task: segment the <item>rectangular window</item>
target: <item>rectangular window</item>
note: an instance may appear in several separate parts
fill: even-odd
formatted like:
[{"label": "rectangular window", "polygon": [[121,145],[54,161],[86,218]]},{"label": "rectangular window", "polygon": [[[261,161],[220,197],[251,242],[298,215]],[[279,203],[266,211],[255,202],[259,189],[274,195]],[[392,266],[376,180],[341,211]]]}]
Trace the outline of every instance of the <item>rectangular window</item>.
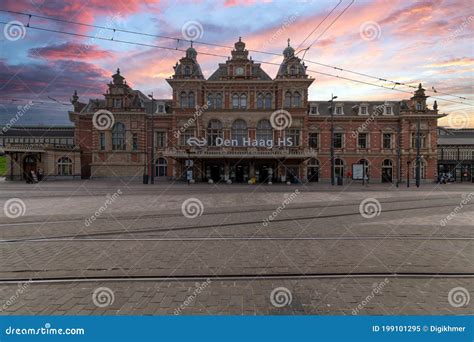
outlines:
[{"label": "rectangular window", "polygon": [[122,99],[118,98],[117,98],[115,99],[114,100],[114,108],[121,108],[122,106]]},{"label": "rectangular window", "polygon": [[310,115],[318,115],[318,107],[316,106],[311,106],[310,113]]},{"label": "rectangular window", "polygon": [[367,115],[368,113],[368,107],[366,106],[361,106],[360,110],[360,114],[363,115]]},{"label": "rectangular window", "polygon": [[165,148],[167,145],[166,132],[161,131],[155,133],[155,149],[156,147],[161,148]]},{"label": "rectangular window", "polygon": [[334,135],[333,144],[334,148],[342,148],[343,144],[343,133],[334,133]]},{"label": "rectangular window", "polygon": [[383,133],[383,149],[391,149],[392,147],[392,134],[390,133]]},{"label": "rectangular window", "polygon": [[366,149],[367,147],[367,133],[359,133],[358,136],[358,148],[361,149]]},{"label": "rectangular window", "polygon": [[392,115],[392,108],[393,107],[389,106],[384,107],[386,108],[386,114],[388,115]]},{"label": "rectangular window", "polygon": [[132,136],[132,151],[137,151],[138,149],[138,135],[137,133],[133,133]]},{"label": "rectangular window", "polygon": [[189,138],[195,137],[194,130],[195,129],[187,129],[187,130],[181,133],[180,136],[180,144],[181,146],[185,146],[189,145],[187,142]]},{"label": "rectangular window", "polygon": [[104,132],[100,132],[99,135],[99,149],[101,150],[105,150],[105,134]]},{"label": "rectangular window", "polygon": [[[417,133],[415,132],[411,134],[411,147],[415,149],[416,147],[417,149]],[[424,133],[420,133],[420,148],[426,148],[426,134]]]},{"label": "rectangular window", "polygon": [[309,140],[308,138],[309,147],[316,148],[318,148],[318,133],[309,133]]},{"label": "rectangular window", "polygon": [[287,144],[292,144],[292,146],[299,146],[300,144],[300,130],[298,129],[287,129],[286,132]]},{"label": "rectangular window", "polygon": [[335,110],[335,114],[337,115],[341,115],[343,114],[343,110],[342,106],[336,106]]}]

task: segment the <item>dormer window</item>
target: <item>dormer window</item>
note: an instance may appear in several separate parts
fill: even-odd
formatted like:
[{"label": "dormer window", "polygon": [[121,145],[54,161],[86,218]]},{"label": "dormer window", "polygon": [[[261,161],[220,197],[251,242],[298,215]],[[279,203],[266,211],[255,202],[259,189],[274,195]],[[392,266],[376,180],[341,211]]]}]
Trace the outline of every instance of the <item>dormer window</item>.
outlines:
[{"label": "dormer window", "polygon": [[295,76],[293,75],[297,75],[297,71],[295,66],[291,66],[290,69],[290,75]]},{"label": "dormer window", "polygon": [[189,108],[194,108],[195,104],[195,97],[194,92],[190,92],[188,96],[188,104]]},{"label": "dormer window", "polygon": [[290,108],[291,106],[291,104],[292,100],[291,102],[292,95],[290,91],[287,91],[285,94],[285,108]]},{"label": "dormer window", "polygon": [[387,105],[386,107],[385,105],[385,114],[388,115],[392,115],[393,113],[392,106]]},{"label": "dormer window", "polygon": [[416,104],[416,110],[417,110],[421,111],[422,109],[422,104],[418,102]]},{"label": "dormer window", "polygon": [[310,115],[318,115],[318,106],[316,105],[314,105],[310,107]]},{"label": "dormer window", "polygon": [[114,108],[121,108],[122,106],[122,99],[118,98],[115,98],[114,101]]},{"label": "dormer window", "polygon": [[159,105],[158,107],[158,111],[159,113],[163,113],[164,111],[164,106],[163,105]]},{"label": "dormer window", "polygon": [[336,105],[335,110],[335,114],[338,115],[343,115],[343,109],[342,105]]},{"label": "dormer window", "polygon": [[368,106],[360,106],[360,115],[368,115]]},{"label": "dormer window", "polygon": [[189,66],[185,66],[184,71],[184,75],[186,76],[190,76],[191,74],[191,70]]},{"label": "dormer window", "polygon": [[301,107],[301,96],[299,92],[295,92],[293,96],[293,107]]},{"label": "dormer window", "polygon": [[186,93],[187,92],[181,92],[180,97],[180,107],[183,108],[187,108],[188,106],[188,97]]}]

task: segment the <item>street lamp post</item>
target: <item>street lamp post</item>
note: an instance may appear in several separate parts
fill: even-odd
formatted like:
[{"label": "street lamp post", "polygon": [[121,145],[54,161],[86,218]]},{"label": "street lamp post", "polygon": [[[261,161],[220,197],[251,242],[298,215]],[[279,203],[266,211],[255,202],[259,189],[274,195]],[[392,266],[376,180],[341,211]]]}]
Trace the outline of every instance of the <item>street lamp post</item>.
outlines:
[{"label": "street lamp post", "polygon": [[154,173],[155,173],[153,168],[155,164],[155,144],[154,123],[154,117],[155,107],[154,105],[155,101],[154,99],[153,94],[148,95],[151,99],[152,103],[151,126],[151,150],[150,171],[150,184],[154,184]]},{"label": "street lamp post", "polygon": [[418,187],[420,186],[421,170],[421,160],[420,151],[421,145],[420,126],[420,119],[418,116],[417,127],[417,143],[416,168],[416,186]]},{"label": "street lamp post", "polygon": [[330,143],[331,143],[330,151],[331,157],[330,155],[331,161],[331,185],[335,186],[335,179],[334,181],[335,176],[334,167],[334,118],[333,113],[334,115],[333,106],[333,100],[337,98],[337,96],[331,95],[331,100],[328,101],[330,104],[329,108],[331,116],[331,139]]}]

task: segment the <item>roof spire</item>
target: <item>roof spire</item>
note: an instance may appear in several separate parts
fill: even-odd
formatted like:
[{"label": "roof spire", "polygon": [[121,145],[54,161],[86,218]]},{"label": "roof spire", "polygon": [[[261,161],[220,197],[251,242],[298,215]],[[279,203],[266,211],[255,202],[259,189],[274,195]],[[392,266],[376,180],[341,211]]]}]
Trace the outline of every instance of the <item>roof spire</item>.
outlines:
[{"label": "roof spire", "polygon": [[287,39],[288,45],[289,48],[290,46],[290,38]]}]

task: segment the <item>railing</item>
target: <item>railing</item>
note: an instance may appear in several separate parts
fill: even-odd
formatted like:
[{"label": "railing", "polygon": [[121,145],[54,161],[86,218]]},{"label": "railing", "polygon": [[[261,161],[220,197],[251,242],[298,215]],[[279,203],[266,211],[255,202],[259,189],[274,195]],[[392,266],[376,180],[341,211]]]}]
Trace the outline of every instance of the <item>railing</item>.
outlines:
[{"label": "railing", "polygon": [[79,148],[74,145],[52,144],[43,144],[39,143],[35,144],[27,143],[12,143],[14,144],[9,143],[4,146],[4,150],[8,152],[13,152],[17,151],[19,152],[23,151],[42,152],[47,149],[70,150],[75,150]]}]

